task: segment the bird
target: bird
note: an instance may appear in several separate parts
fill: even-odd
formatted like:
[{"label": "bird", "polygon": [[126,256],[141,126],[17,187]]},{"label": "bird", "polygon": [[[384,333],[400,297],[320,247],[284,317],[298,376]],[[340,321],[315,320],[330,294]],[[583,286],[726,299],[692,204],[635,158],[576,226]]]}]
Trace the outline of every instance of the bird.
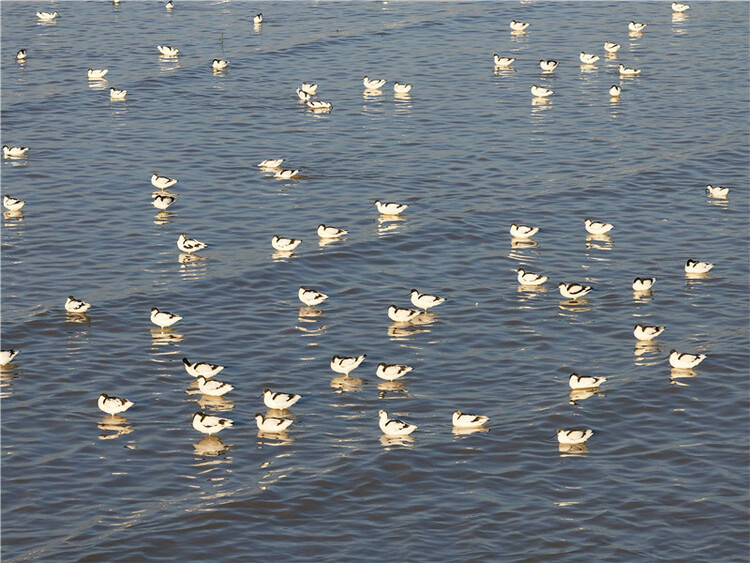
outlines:
[{"label": "bird", "polygon": [[224,366],[213,364],[206,362],[200,362],[190,363],[187,358],[182,358],[182,361],[188,373],[194,377],[203,377],[207,379],[215,376],[223,370]]},{"label": "bird", "polygon": [[299,175],[299,170],[297,169],[291,170],[293,169],[285,169],[281,170],[277,170],[274,175],[274,179],[293,179]]},{"label": "bird", "polygon": [[3,198],[3,205],[7,210],[12,211],[18,211],[27,203],[23,200],[19,199],[6,195]]},{"label": "bird", "polygon": [[229,61],[228,60],[220,59],[213,59],[212,64],[212,68],[215,70],[222,70],[226,69],[229,63]]},{"label": "bird", "polygon": [[417,426],[395,419],[389,419],[386,411],[381,409],[379,412],[379,426],[384,434],[392,436],[407,436],[416,430]]},{"label": "bird", "polygon": [[689,5],[676,2],[671,3],[671,7],[673,11],[678,13],[682,13],[691,8],[690,7]]},{"label": "bird", "polygon": [[165,5],[165,9],[168,10],[172,10],[174,7],[174,2],[171,0],[169,0]]},{"label": "bird", "polygon": [[394,364],[386,364],[382,362],[377,365],[376,376],[387,381],[393,381],[399,378],[413,370],[410,366]]},{"label": "bird", "polygon": [[163,329],[171,326],[176,323],[184,317],[164,311],[160,311],[155,307],[151,309],[151,321],[158,326]]},{"label": "bird", "polygon": [[635,291],[649,291],[652,287],[656,281],[657,277],[647,278],[642,278],[636,277],[632,284],[632,289]]},{"label": "bird", "polygon": [[413,85],[404,83],[394,82],[394,92],[404,94],[404,93],[408,93],[412,90],[412,86]]},{"label": "bird", "polygon": [[279,168],[285,159],[266,159],[261,162],[256,166],[267,169],[272,168]]},{"label": "bird", "polygon": [[198,431],[205,434],[211,435],[219,432],[225,428],[231,428],[234,422],[230,419],[211,415],[207,415],[202,412],[198,412],[193,415],[192,424],[193,428]]},{"label": "bird", "polygon": [[126,98],[127,90],[121,89],[117,89],[111,86],[110,91],[110,99],[113,100],[123,100]]},{"label": "bird", "polygon": [[630,21],[628,25],[628,29],[631,31],[637,32],[641,32],[647,25],[646,23],[642,23],[638,22]]},{"label": "bird", "polygon": [[375,204],[379,212],[384,215],[390,215],[395,216],[399,215],[408,208],[408,205],[391,202],[383,202],[379,200],[375,200],[374,204]]},{"label": "bird", "polygon": [[0,366],[4,366],[9,364],[18,354],[21,351],[12,349],[5,350],[0,350]]},{"label": "bird", "polygon": [[649,326],[637,324],[634,329],[633,333],[636,339],[640,341],[650,341],[657,337],[665,330],[665,326]]},{"label": "bird", "polygon": [[604,48],[606,52],[612,54],[612,53],[616,53],[621,47],[621,45],[613,42],[607,41],[604,44]]},{"label": "bird", "polygon": [[621,87],[616,85],[612,85],[609,90],[609,95],[612,97],[619,97],[621,92]]},{"label": "bird", "polygon": [[102,393],[98,398],[98,408],[109,415],[114,415],[126,411],[135,404],[133,402],[126,399],[112,396]]},{"label": "bird", "polygon": [[566,283],[560,282],[558,285],[560,293],[564,297],[575,300],[588,294],[593,289],[591,286],[575,283]]},{"label": "bird", "polygon": [[174,48],[168,45],[157,45],[157,48],[162,55],[166,57],[177,57],[179,53],[179,48]]},{"label": "bird", "polygon": [[424,293],[420,293],[417,289],[412,289],[410,292],[411,300],[412,304],[416,307],[426,311],[431,308],[442,304],[445,300],[445,298],[434,295]]},{"label": "bird", "polygon": [[510,227],[510,233],[512,237],[517,238],[530,238],[536,234],[540,229],[537,227],[532,227],[525,225],[520,225],[513,223]]},{"label": "bird", "polygon": [[349,232],[346,230],[342,229],[331,226],[320,224],[317,229],[317,233],[320,238],[338,238],[344,236]]},{"label": "bird", "polygon": [[454,427],[459,428],[479,428],[485,425],[489,421],[489,417],[464,413],[456,409],[452,414],[452,422]]},{"label": "bird", "polygon": [[270,409],[278,409],[280,410],[287,409],[297,403],[301,399],[301,395],[288,393],[274,392],[267,388],[263,390],[263,396],[264,404]]},{"label": "bird", "polygon": [[191,238],[187,238],[183,232],[178,238],[177,243],[178,248],[183,252],[191,254],[207,247],[207,244],[196,239]]},{"label": "bird", "polygon": [[27,57],[27,50],[25,49],[21,49],[17,52],[16,56],[16,60],[19,61],[25,61]]},{"label": "bird", "polygon": [[334,372],[343,374],[347,376],[355,369],[359,366],[366,357],[366,353],[361,355],[353,357],[341,357],[337,355],[332,358],[330,366]]},{"label": "bird", "polygon": [[512,63],[517,59],[510,57],[501,57],[497,54],[494,54],[493,57],[495,66],[507,67],[512,65]]},{"label": "bird", "polygon": [[301,91],[307,94],[312,96],[316,95],[318,87],[318,83],[309,83],[303,82],[301,86]]},{"label": "bird", "polygon": [[365,88],[369,90],[378,90],[388,82],[384,79],[370,79],[366,74],[363,78],[363,83]]},{"label": "bird", "polygon": [[517,279],[519,284],[523,285],[532,286],[537,286],[542,284],[547,281],[548,277],[543,275],[527,271],[521,268],[515,270],[518,275]]},{"label": "bird", "polygon": [[59,15],[57,11],[53,11],[55,12],[36,12],[36,15],[40,20],[45,21],[51,21],[53,20]]},{"label": "bird", "polygon": [[524,22],[513,20],[512,20],[509,25],[511,30],[514,31],[524,31],[528,28],[530,24],[528,22]]},{"label": "bird", "polygon": [[166,195],[154,194],[152,202],[153,206],[160,210],[164,210],[168,208],[177,198],[173,195]]},{"label": "bird", "polygon": [[707,185],[706,188],[709,196],[715,198],[726,198],[729,192],[729,188],[718,186]]},{"label": "bird", "polygon": [[256,24],[261,24],[263,21],[263,14],[261,13],[257,14],[253,17],[253,23]]},{"label": "bird", "polygon": [[576,373],[572,373],[569,378],[569,385],[571,389],[593,389],[597,388],[606,381],[606,377],[581,376]]},{"label": "bird", "polygon": [[701,274],[709,272],[714,266],[714,263],[703,262],[696,260],[692,259],[688,259],[686,263],[684,268],[686,273],[697,274]]},{"label": "bird", "polygon": [[269,416],[265,416],[259,413],[254,416],[259,431],[270,433],[279,433],[284,431],[293,423],[293,419]]},{"label": "bird", "polygon": [[559,63],[557,61],[553,60],[540,60],[539,62],[540,66],[543,71],[550,72],[555,70]]},{"label": "bird", "polygon": [[388,309],[388,316],[392,321],[397,322],[409,322],[417,316],[421,314],[421,311],[413,309],[396,307],[395,305],[390,305]]},{"label": "bird", "polygon": [[198,376],[197,379],[199,389],[204,395],[215,396],[222,396],[232,390],[234,386],[217,380],[209,379],[204,376]]},{"label": "bird", "polygon": [[26,154],[30,147],[17,146],[13,146],[3,145],[3,153],[5,157],[20,157],[27,156]]},{"label": "bird", "polygon": [[704,354],[698,354],[680,353],[673,349],[670,351],[669,360],[671,367],[678,369],[690,369],[700,364],[707,356]]},{"label": "bird", "polygon": [[77,299],[72,296],[69,296],[66,301],[64,305],[65,309],[68,313],[78,313],[80,314],[85,313],[91,308],[91,304],[81,300]]},{"label": "bird", "polygon": [[152,185],[162,191],[172,186],[178,182],[178,180],[164,176],[157,174],[159,173],[154,172],[151,177],[151,181]]},{"label": "bird", "polygon": [[581,52],[579,55],[579,59],[581,63],[586,64],[593,64],[601,58],[598,55]]},{"label": "bird", "polygon": [[298,88],[297,87],[296,92],[299,100],[303,101],[307,101],[311,100],[312,96],[311,94],[307,93],[302,90]]},{"label": "bird", "polygon": [[307,306],[311,307],[319,304],[328,299],[329,296],[313,289],[303,286],[299,288],[298,295],[299,299]]},{"label": "bird", "polygon": [[594,433],[592,429],[571,429],[567,430],[563,429],[557,429],[557,439],[560,444],[581,444],[587,441]]},{"label": "bird", "polygon": [[608,233],[614,226],[611,224],[599,221],[593,221],[587,217],[584,222],[585,227],[587,232],[593,235],[602,235]]},{"label": "bird", "polygon": [[531,90],[532,95],[536,97],[546,98],[547,97],[554,93],[553,90],[542,87],[536,85],[532,85]]},{"label": "bird", "polygon": [[309,109],[316,110],[325,110],[329,111],[332,110],[332,102],[327,102],[320,100],[307,100],[306,104]]},{"label": "bird", "polygon": [[291,251],[295,249],[302,241],[299,239],[280,237],[278,235],[274,235],[272,239],[272,244],[273,248],[279,251]]},{"label": "bird", "polygon": [[627,76],[631,76],[640,75],[641,73],[641,69],[626,67],[622,64],[620,64],[619,67],[619,73],[622,75]]},{"label": "bird", "polygon": [[87,72],[88,80],[103,80],[105,76],[108,72],[108,69],[93,69],[89,68]]}]

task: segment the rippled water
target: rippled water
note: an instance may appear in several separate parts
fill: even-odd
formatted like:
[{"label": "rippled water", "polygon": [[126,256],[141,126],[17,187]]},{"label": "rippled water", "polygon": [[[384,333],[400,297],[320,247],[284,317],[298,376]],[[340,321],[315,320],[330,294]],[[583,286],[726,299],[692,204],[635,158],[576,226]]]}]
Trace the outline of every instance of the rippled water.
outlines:
[{"label": "rippled water", "polygon": [[[103,2],[2,3],[2,142],[31,146],[28,159],[2,161],[3,193],[27,200],[23,214],[2,219],[2,345],[22,352],[2,374],[2,553],[6,561],[258,560],[273,557],[289,560],[637,560],[744,561],[748,552],[748,4],[700,2],[683,17],[673,17],[668,3],[283,3],[179,2],[170,14],[161,3],[124,2],[118,8]],[[253,420],[263,387],[303,394],[287,437],[259,436]],[[448,297],[427,324],[394,327],[385,314],[390,303],[408,307],[411,287]],[[219,378],[237,387],[222,400],[201,397],[183,368],[181,357],[227,365]],[[179,178],[177,202],[164,214],[149,205],[153,171]],[[379,408],[419,426],[411,441],[385,440],[376,423]],[[294,90],[303,80],[319,82],[319,97],[335,104],[331,114],[312,114],[296,101]],[[196,410],[232,417],[236,427],[205,439],[189,423]],[[491,416],[490,431],[458,436],[450,430],[453,409]],[[596,430],[587,447],[560,452],[554,430],[575,425]],[[670,349],[709,354],[693,374],[672,374],[666,358]],[[101,392],[127,397],[137,404],[118,420],[104,418],[95,403]],[[362,75],[413,83],[411,96],[395,98],[390,81],[380,95],[362,95]],[[572,371],[609,378],[598,393],[571,395],[566,381]],[[181,231],[211,244],[195,262],[180,262],[175,242]],[[275,156],[303,172],[299,180],[277,181],[254,165]],[[302,284],[330,294],[317,317],[303,312],[295,295]],[[596,288],[580,306],[565,302],[555,288],[558,281],[581,281]],[[508,227],[514,221],[542,227],[533,246],[512,247]],[[332,355],[369,355],[348,381],[333,376]],[[410,364],[416,369],[393,385],[374,376],[379,361]],[[377,198],[410,204],[401,221],[380,221],[372,202]],[[148,314],[154,305],[185,317],[171,332],[155,331]],[[275,233],[304,239],[292,257],[273,257],[269,239]],[[529,291],[517,286],[514,267],[550,275],[544,289]],[[614,223],[610,238],[588,240],[582,222],[587,215]],[[67,318],[62,305],[69,294],[94,303],[87,319]],[[636,323],[667,325],[652,345],[636,344],[631,331]],[[688,257],[717,263],[709,277],[687,280],[682,267]],[[346,228],[346,239],[322,246],[314,232],[320,222]],[[637,297],[629,288],[634,276],[658,276],[652,295]],[[536,83],[556,90],[548,104],[534,103],[528,89]],[[177,62],[159,59],[156,44],[173,44],[183,53]],[[516,57],[513,70],[493,72],[492,53]],[[706,183],[731,187],[727,201],[706,198]],[[109,67],[108,83],[88,84],[88,68]],[[603,55],[595,68],[580,68],[579,51]],[[61,12],[55,24],[37,24],[36,9]],[[527,34],[510,35],[511,18],[532,22]],[[620,79],[619,63],[644,69],[641,77]],[[228,71],[214,75],[209,62],[217,56],[231,60]],[[537,60],[559,59],[557,72],[542,76]],[[628,36],[628,20],[649,22],[641,37]],[[617,58],[604,58],[605,39],[623,44]],[[109,86],[128,89],[127,101],[109,102]],[[609,100],[610,85],[622,84],[621,101]],[[18,48],[30,51],[25,65],[13,60]],[[254,29],[250,18],[262,10],[266,23]]]}]

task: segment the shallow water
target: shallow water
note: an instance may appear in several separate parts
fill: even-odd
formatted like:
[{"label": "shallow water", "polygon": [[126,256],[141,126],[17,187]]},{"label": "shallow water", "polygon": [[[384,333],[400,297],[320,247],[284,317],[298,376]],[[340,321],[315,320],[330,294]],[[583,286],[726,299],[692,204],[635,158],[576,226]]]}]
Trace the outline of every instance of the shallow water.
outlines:
[{"label": "shallow water", "polygon": [[[2,159],[3,193],[27,200],[22,215],[2,219],[2,345],[22,352],[2,376],[2,556],[7,561],[123,561],[164,559],[405,560],[639,560],[744,561],[748,551],[748,115],[748,3],[695,3],[685,17],[673,17],[668,3],[440,3],[283,3],[179,2],[170,14],[161,3],[123,2],[118,8],[106,3],[2,4],[2,142],[31,146],[28,159]],[[263,388],[301,393],[287,437],[259,436],[252,417],[263,409]],[[448,297],[426,324],[394,327],[385,314],[390,303],[408,307],[411,287]],[[201,398],[180,362],[183,356],[227,365],[218,378],[237,387],[222,400]],[[164,214],[149,205],[153,171],[178,178],[176,203]],[[376,420],[379,408],[420,426],[409,441],[383,439]],[[233,418],[235,426],[207,439],[190,427],[191,415],[199,409]],[[453,409],[491,416],[490,431],[461,436],[450,431]],[[319,98],[335,104],[331,114],[313,114],[297,101],[293,90],[303,81],[319,82]],[[559,451],[555,429],[588,426],[596,433],[581,451]],[[136,402],[123,419],[107,420],[95,405],[102,391]],[[566,380],[572,371],[609,378],[596,394],[571,396]],[[330,294],[319,316],[303,316],[296,295],[301,284]],[[669,349],[709,354],[693,374],[670,373]],[[181,231],[211,244],[194,262],[180,262],[175,242]],[[304,177],[278,182],[254,165],[279,156]],[[582,281],[595,287],[583,304],[571,305],[556,290],[559,281]],[[512,247],[508,229],[513,221],[542,227],[533,246]],[[347,381],[328,368],[332,355],[369,355]],[[413,365],[415,370],[393,385],[374,377],[378,361]],[[522,267],[551,276],[540,292],[519,288],[513,269]],[[148,319],[154,305],[185,317],[172,331],[159,332]],[[274,257],[269,241],[274,233],[304,239],[292,257]],[[379,220],[374,199],[410,204],[401,221]],[[616,225],[608,239],[587,239],[582,221],[587,215]],[[636,323],[667,325],[652,345],[637,345],[631,333]],[[87,319],[67,318],[62,305],[69,294],[94,303]],[[708,277],[687,280],[682,267],[688,257],[717,263]],[[314,231],[320,222],[346,228],[346,239],[321,246]],[[629,286],[635,276],[658,276],[651,295],[635,297]],[[363,95],[362,75],[390,80],[380,95]],[[528,89],[535,83],[554,89],[549,103],[534,103]],[[493,72],[492,53],[517,57],[513,69]],[[159,58],[156,44],[172,44],[182,51],[177,62]],[[706,183],[730,186],[728,200],[706,198]],[[110,69],[104,84],[87,83],[88,67]],[[57,23],[37,24],[36,9],[60,11]],[[580,68],[578,52],[602,55],[595,68]],[[411,96],[395,98],[392,80],[414,84]],[[511,18],[532,22],[527,34],[510,35]],[[231,60],[228,71],[214,75],[209,62],[218,56]],[[644,69],[638,78],[619,78],[619,63]],[[606,39],[623,44],[616,59],[602,56]],[[559,59],[555,74],[541,75],[537,60]],[[649,22],[641,37],[628,36],[628,20]],[[127,88],[126,101],[109,102],[108,87]],[[609,100],[610,85],[622,84],[621,100]],[[25,46],[28,62],[17,65],[12,54]],[[266,23],[254,30],[251,16],[262,10]]]}]

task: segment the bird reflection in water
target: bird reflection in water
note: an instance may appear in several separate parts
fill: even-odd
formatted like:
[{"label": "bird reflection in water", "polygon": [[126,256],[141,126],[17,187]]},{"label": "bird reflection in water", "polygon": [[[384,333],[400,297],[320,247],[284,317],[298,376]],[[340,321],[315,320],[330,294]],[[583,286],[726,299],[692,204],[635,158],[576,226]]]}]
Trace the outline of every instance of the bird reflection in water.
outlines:
[{"label": "bird reflection in water", "polygon": [[180,273],[183,278],[188,279],[199,279],[204,277],[208,271],[208,262],[204,256],[197,256],[194,254],[188,254],[182,253],[177,257],[180,264]]},{"label": "bird reflection in water", "polygon": [[23,210],[8,210],[3,213],[3,216],[6,222],[6,226],[8,226],[15,222],[18,223],[22,222],[24,219]]},{"label": "bird reflection in water", "polygon": [[576,313],[588,311],[590,310],[589,301],[585,298],[580,298],[582,299],[566,300],[560,301],[559,306],[560,310]]},{"label": "bird reflection in water", "polygon": [[429,311],[425,311],[415,317],[408,323],[415,326],[423,326],[430,325],[437,321],[439,317],[437,314]]},{"label": "bird reflection in water", "polygon": [[[673,383],[679,383],[673,380],[688,378],[692,378],[697,376],[698,374],[695,370],[691,369],[686,369],[672,368],[670,371],[670,378]],[[687,385],[683,383],[682,385]]]},{"label": "bird reflection in water", "polygon": [[323,315],[324,311],[311,307],[303,306],[299,308],[298,317],[298,323],[305,323],[309,326],[294,326],[297,330],[303,333],[303,336],[317,336],[324,333],[327,329],[329,325],[320,324],[321,319],[317,318]]},{"label": "bird reflection in water", "polygon": [[132,426],[128,421],[126,417],[118,415],[104,416],[97,425],[98,429],[107,432],[111,432],[108,434],[103,434],[99,435],[99,439],[104,440],[117,438],[121,436],[132,432]]},{"label": "bird reflection in water", "polygon": [[608,234],[604,234],[596,235],[589,234],[586,238],[586,249],[611,251],[613,247],[613,242],[612,244],[611,238]]},{"label": "bird reflection in water", "polygon": [[193,445],[195,455],[202,457],[211,457],[218,456],[226,452],[231,446],[223,443],[221,439],[217,436],[209,435],[211,436],[206,436],[194,444]]},{"label": "bird reflection in water", "polygon": [[152,337],[152,345],[167,345],[179,343],[184,339],[184,335],[174,332],[174,329],[166,328],[162,329],[156,328],[150,330]]},{"label": "bird reflection in water", "polygon": [[7,364],[0,369],[0,399],[4,399],[9,397],[13,394],[12,382],[20,378],[15,373],[16,364]]},{"label": "bird reflection in water", "polygon": [[399,322],[393,322],[388,328],[387,332],[389,337],[395,340],[406,340],[422,332],[428,332],[427,330],[413,326],[409,323]]},{"label": "bird reflection in water", "polygon": [[383,434],[380,437],[380,442],[384,447],[399,446],[413,446],[415,443],[415,438],[409,435],[407,436],[390,436]]},{"label": "bird reflection in water", "polygon": [[282,251],[276,250],[272,255],[272,259],[275,261],[286,261],[294,255],[294,251],[285,251],[287,250]]},{"label": "bird reflection in water", "polygon": [[337,238],[319,238],[318,245],[319,243],[319,247],[323,248],[323,247],[339,242],[344,241],[347,239],[344,237],[339,237]]},{"label": "bird reflection in water", "polygon": [[565,455],[580,455],[584,454],[588,452],[588,446],[585,444],[558,444],[560,454]]},{"label": "bird reflection in water", "polygon": [[517,249],[530,248],[538,247],[538,243],[534,240],[529,238],[517,238],[515,237],[511,239],[511,248]]},{"label": "bird reflection in water", "polygon": [[74,313],[66,312],[66,323],[90,323],[91,319],[86,313]]},{"label": "bird reflection in water", "polygon": [[256,443],[259,445],[276,446],[291,445],[294,441],[286,431],[278,432],[264,432],[259,430],[257,434],[258,439]]},{"label": "bird reflection in water", "polygon": [[570,399],[569,404],[576,406],[580,406],[578,403],[595,395],[598,396],[605,396],[605,393],[600,392],[596,389],[573,389],[570,393]]},{"label": "bird reflection in water", "polygon": [[153,223],[158,226],[169,224],[173,218],[174,214],[168,211],[160,211],[155,214]]},{"label": "bird reflection in water", "polygon": [[457,439],[476,433],[489,433],[491,428],[485,427],[469,428],[465,428],[453,426],[452,431],[454,435]]},{"label": "bird reflection in water", "polygon": [[378,235],[381,236],[390,233],[394,233],[399,231],[402,226],[398,223],[405,221],[403,220],[405,219],[399,216],[389,215],[383,215],[381,214],[378,218]]},{"label": "bird reflection in water", "polygon": [[379,399],[383,399],[387,397],[389,393],[395,396],[399,396],[405,398],[409,396],[409,393],[404,381],[383,381],[378,383],[377,387],[379,391],[378,396]]},{"label": "bird reflection in water", "polygon": [[635,301],[646,302],[652,300],[653,296],[652,290],[639,291],[633,290],[633,298]]},{"label": "bird reflection in water", "polygon": [[332,378],[331,383],[332,388],[336,389],[336,393],[352,392],[359,391],[366,382],[363,378],[344,375]]},{"label": "bird reflection in water", "polygon": [[216,396],[206,395],[199,392],[200,396],[197,401],[202,410],[223,411],[221,412],[230,411],[234,408],[234,402],[230,399],[225,398],[222,396]]}]

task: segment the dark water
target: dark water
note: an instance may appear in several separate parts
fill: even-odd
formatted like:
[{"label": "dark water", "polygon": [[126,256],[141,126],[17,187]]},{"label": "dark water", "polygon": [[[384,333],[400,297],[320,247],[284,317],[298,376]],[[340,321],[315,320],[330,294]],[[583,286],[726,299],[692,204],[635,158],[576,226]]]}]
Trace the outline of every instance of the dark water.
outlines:
[{"label": "dark water", "polygon": [[[104,2],[2,3],[2,142],[31,146],[28,159],[2,161],[2,192],[28,201],[21,215],[2,219],[2,347],[22,350],[13,366],[2,371],[2,552],[4,561],[280,560],[503,561],[641,560],[746,561],[748,550],[748,3],[700,3],[674,19],[668,3],[295,3],[181,2],[168,14],[161,2],[124,2],[118,8]],[[258,436],[254,421],[263,387],[303,394],[287,437]],[[385,315],[388,305],[408,306],[411,287],[448,297],[428,325],[395,328]],[[196,394],[181,357],[227,365],[219,378],[237,387],[220,401]],[[161,215],[150,205],[152,171],[179,178],[177,203]],[[376,418],[380,408],[419,426],[410,442],[383,439]],[[190,426],[191,415],[200,409],[233,418],[235,427],[207,440]],[[454,409],[491,416],[490,432],[455,436],[449,418]],[[298,103],[293,90],[303,81],[319,82],[319,98],[334,103],[332,114],[313,114]],[[113,427],[95,406],[101,392],[127,397],[137,404]],[[579,425],[596,431],[582,452],[559,451],[554,430]],[[671,377],[669,349],[709,354],[691,377]],[[566,381],[572,371],[609,378],[596,395],[572,398]],[[352,381],[337,380],[328,365],[332,355],[369,354]],[[175,242],[181,231],[210,243],[203,260],[181,264]],[[299,285],[314,287],[331,295],[318,317],[300,316]],[[569,306],[555,289],[558,281],[583,281],[595,287],[584,305]],[[276,156],[305,175],[297,181],[276,181],[254,165]],[[540,226],[536,247],[512,248],[507,229],[512,221]],[[543,292],[521,291],[512,270],[520,266],[551,276]],[[393,386],[374,377],[378,361],[410,364],[416,369]],[[153,330],[148,311],[154,305],[185,317],[167,336]],[[292,258],[273,258],[269,239],[275,233],[304,239]],[[378,221],[374,199],[409,203],[402,221]],[[582,220],[589,215],[615,224],[609,240],[587,240]],[[69,294],[94,303],[85,323],[67,318],[62,305]],[[637,345],[631,331],[637,322],[668,327],[653,345]],[[314,232],[319,222],[349,229],[347,239],[321,247]],[[687,280],[682,267],[688,257],[717,263],[709,277]],[[652,295],[637,299],[629,287],[634,276],[658,276]],[[389,79],[381,95],[362,95],[362,75]],[[534,82],[556,90],[549,104],[533,105],[529,89]],[[492,53],[517,57],[514,70],[493,73]],[[727,201],[706,198],[706,183],[731,187]],[[178,63],[159,59],[156,44],[180,47]],[[577,56],[583,50],[603,56],[594,69],[581,69]],[[88,85],[88,68],[109,68],[108,83]],[[394,98],[392,80],[414,84],[410,98]],[[37,24],[34,11],[59,10],[57,23]],[[209,62],[217,56],[231,60],[228,72],[213,75]],[[619,79],[619,63],[644,69],[639,78]],[[510,35],[511,18],[532,22],[525,35]],[[627,35],[630,19],[649,23],[641,38]],[[561,61],[553,76],[539,73],[541,58]],[[126,102],[109,102],[108,86],[128,89]],[[604,58],[605,39],[623,44],[617,58]],[[622,84],[621,101],[609,101],[610,85]],[[250,19],[261,10],[267,22],[255,30]],[[20,47],[30,51],[25,65],[13,60]]]}]

